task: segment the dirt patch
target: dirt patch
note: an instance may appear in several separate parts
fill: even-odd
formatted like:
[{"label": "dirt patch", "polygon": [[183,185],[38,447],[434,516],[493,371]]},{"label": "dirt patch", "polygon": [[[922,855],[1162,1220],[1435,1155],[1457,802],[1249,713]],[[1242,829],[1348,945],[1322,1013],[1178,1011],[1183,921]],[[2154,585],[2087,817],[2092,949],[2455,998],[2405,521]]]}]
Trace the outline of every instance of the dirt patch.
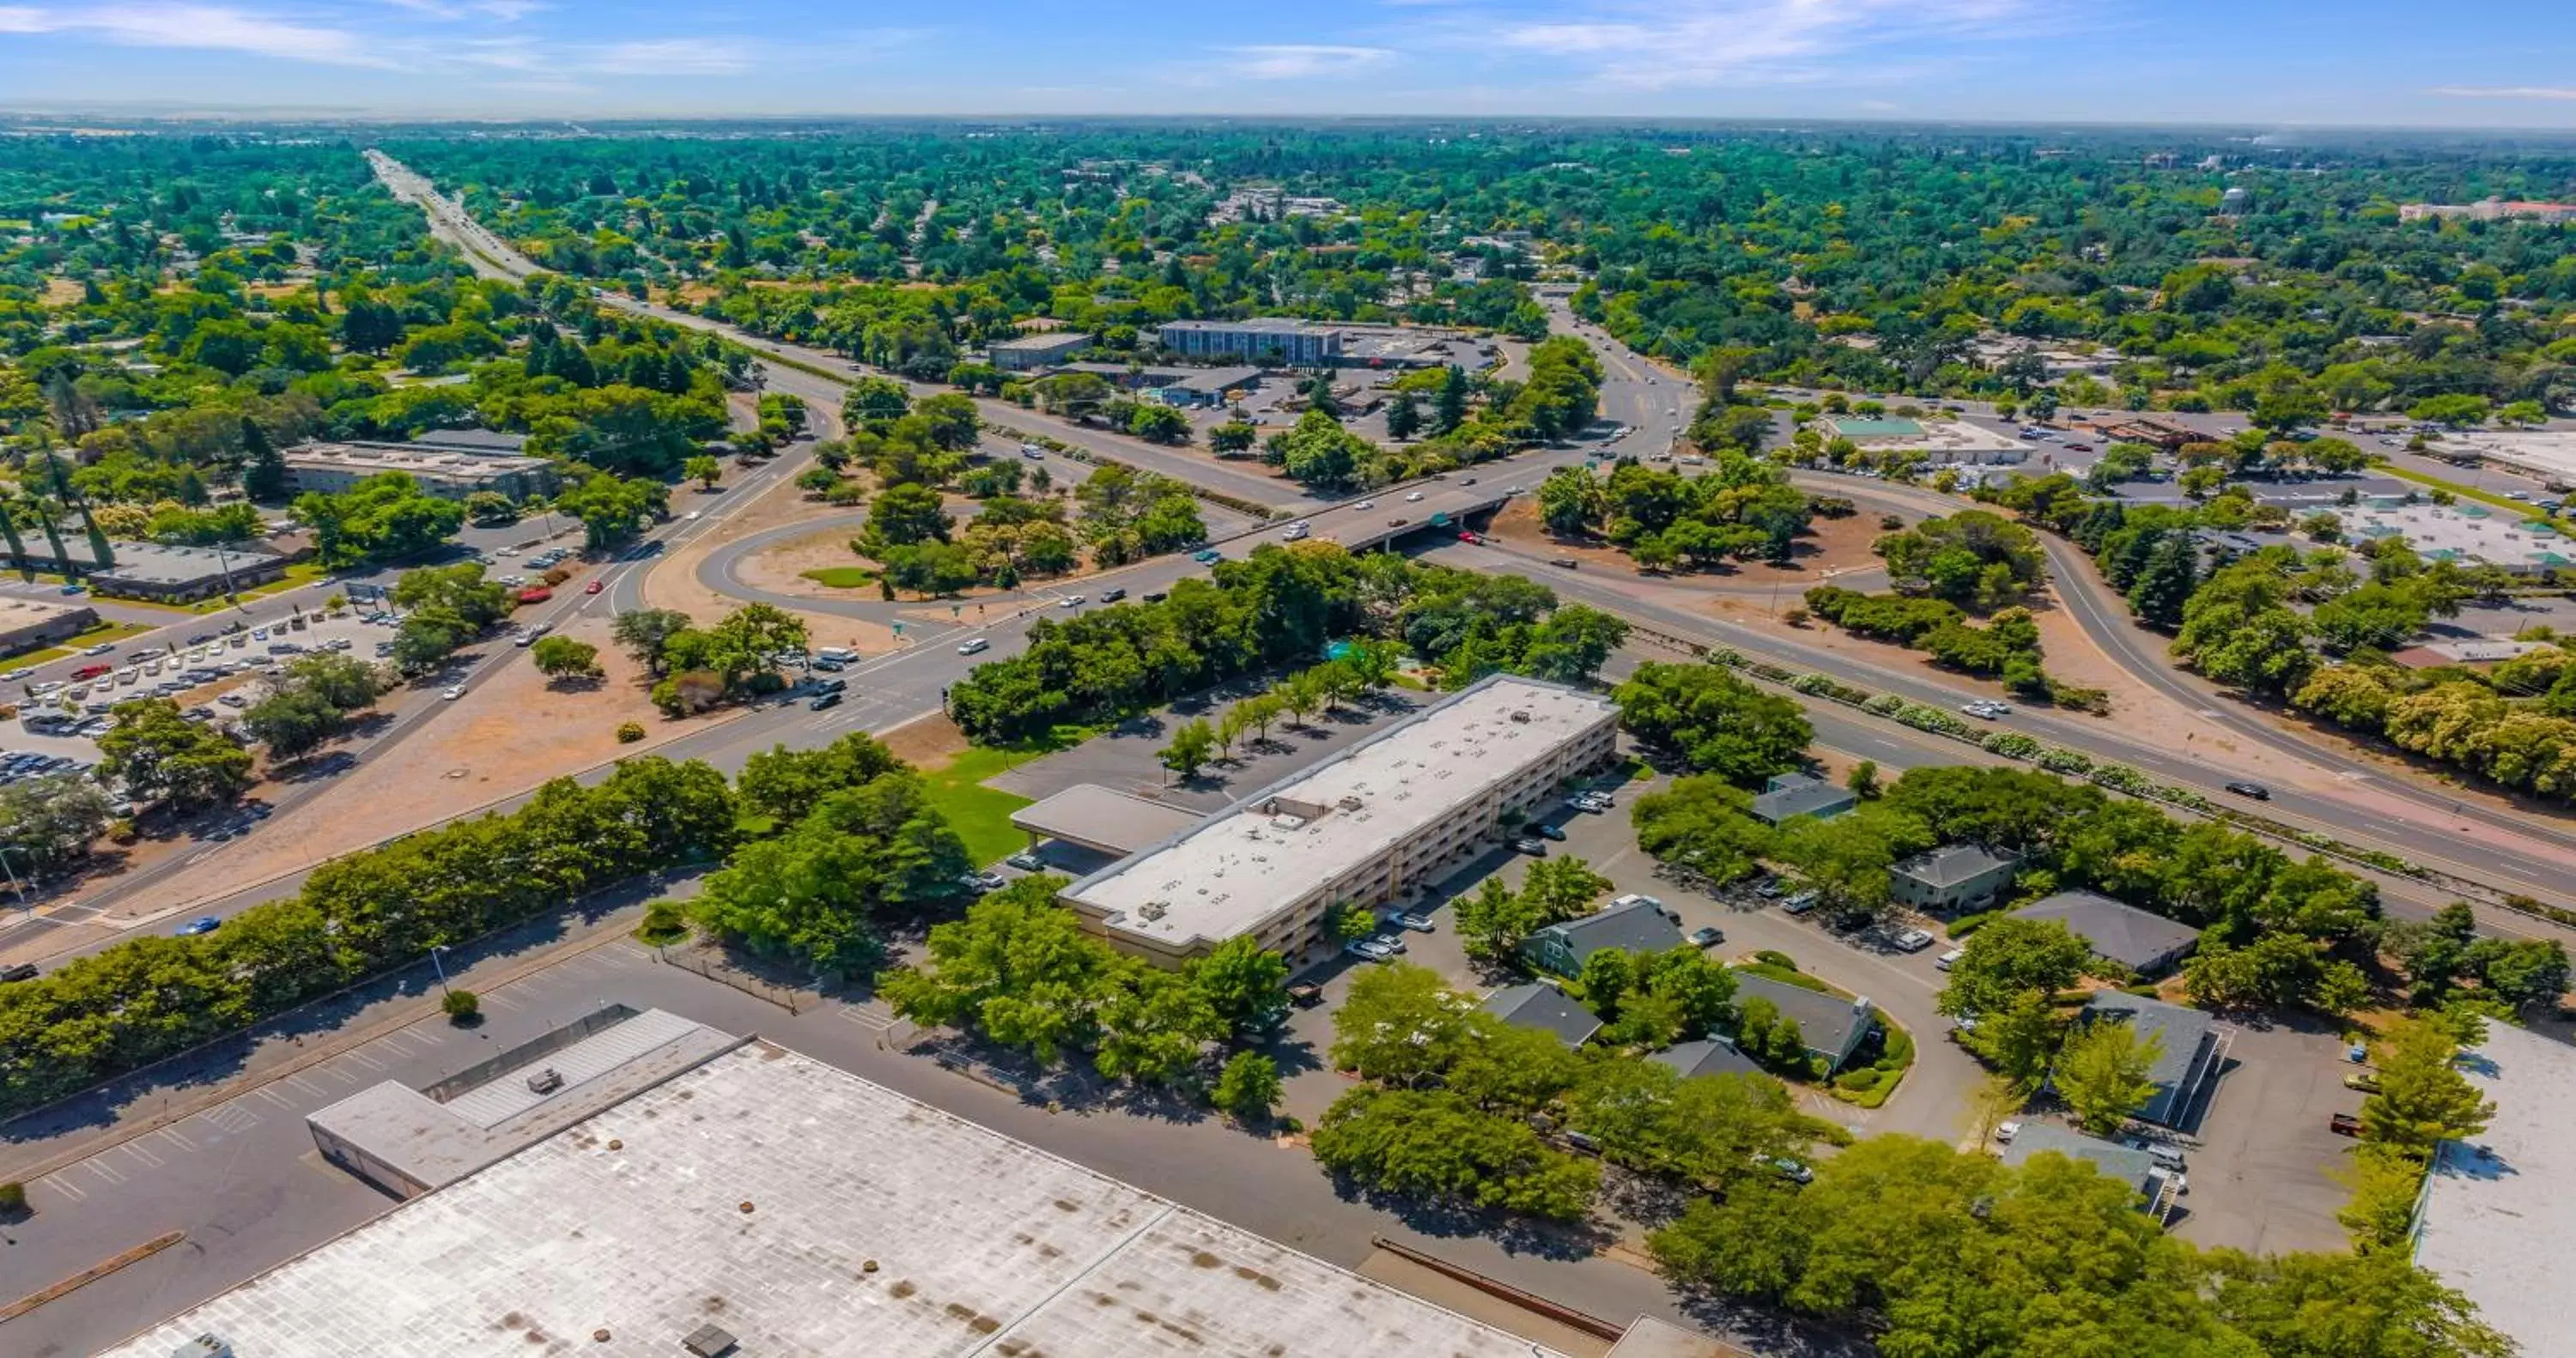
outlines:
[{"label": "dirt patch", "polygon": [[79,304],[85,296],[85,289],[79,281],[63,278],[47,278],[42,300],[44,305],[51,307],[67,307]]},{"label": "dirt patch", "polygon": [[741,560],[734,573],[743,583],[760,589],[815,598],[878,598],[874,584],[855,590],[828,586],[804,577],[806,571],[842,567],[871,568],[872,564],[857,555],[849,546],[853,534],[859,531],[864,520],[854,520],[783,541]]},{"label": "dirt patch", "polygon": [[[200,867],[157,884],[118,904],[111,917],[121,921],[155,914],[194,901],[215,898],[532,789],[548,779],[635,754],[740,715],[737,708],[686,721],[666,720],[649,705],[646,672],[611,643],[607,618],[585,616],[558,629],[562,634],[599,646],[605,682],[571,689],[552,685],[520,656],[454,703],[443,702],[432,684],[400,691],[385,704],[399,716],[427,705],[442,708],[375,759],[336,779],[329,793],[278,814],[247,839],[225,848]],[[645,741],[619,745],[614,729],[630,719],[646,728]]]},{"label": "dirt patch", "polygon": [[895,756],[917,769],[928,770],[944,767],[969,747],[968,739],[945,714],[938,714],[919,719],[884,735],[882,741]]}]

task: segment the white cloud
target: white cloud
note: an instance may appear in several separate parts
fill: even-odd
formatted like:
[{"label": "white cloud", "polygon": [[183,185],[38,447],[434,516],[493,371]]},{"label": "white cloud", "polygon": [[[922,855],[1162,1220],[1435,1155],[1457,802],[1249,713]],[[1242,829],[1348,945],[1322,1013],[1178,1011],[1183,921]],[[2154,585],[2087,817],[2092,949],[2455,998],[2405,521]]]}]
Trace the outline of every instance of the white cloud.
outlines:
[{"label": "white cloud", "polygon": [[431,18],[449,21],[480,17],[508,23],[550,7],[535,0],[383,0],[387,5]]},{"label": "white cloud", "polygon": [[1825,76],[1825,59],[1858,50],[2001,36],[2000,21],[2024,17],[2036,0],[1670,0],[1655,4],[1608,0],[1571,15],[1516,19],[1502,16],[1453,26],[1447,36],[1456,43],[1502,49],[1517,55],[1570,59],[1603,84],[1638,89],[1810,80]]},{"label": "white cloud", "polygon": [[0,7],[0,32],[95,36],[120,45],[222,50],[324,64],[384,67],[392,63],[352,31],[319,27],[221,5],[181,4],[107,4],[58,9],[34,7]]},{"label": "white cloud", "polygon": [[2525,100],[2576,101],[2576,87],[2549,87],[2527,86],[2499,87],[2446,86],[2433,88],[2427,92],[2439,96],[2460,98]]},{"label": "white cloud", "polygon": [[1359,46],[1299,44],[1255,44],[1224,49],[1235,58],[1231,73],[1244,78],[1263,80],[1286,80],[1345,77],[1384,66],[1392,62],[1396,54],[1388,48]]},{"label": "white cloud", "polygon": [[581,69],[608,74],[660,76],[732,76],[749,72],[755,63],[752,51],[741,43],[717,39],[674,38],[617,43],[588,50],[575,60]]}]

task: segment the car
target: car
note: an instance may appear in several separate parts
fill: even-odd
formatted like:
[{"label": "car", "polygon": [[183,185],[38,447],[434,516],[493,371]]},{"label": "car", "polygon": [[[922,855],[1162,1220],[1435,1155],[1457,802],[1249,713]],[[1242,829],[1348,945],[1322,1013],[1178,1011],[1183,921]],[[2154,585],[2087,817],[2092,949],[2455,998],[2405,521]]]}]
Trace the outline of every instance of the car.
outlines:
[{"label": "car", "polygon": [[1009,856],[1005,861],[1006,865],[1025,872],[1040,872],[1045,870],[1047,865],[1034,851],[1023,851]]},{"label": "car", "polygon": [[1405,498],[1406,502],[1421,502],[1424,498],[1424,493],[1420,491],[1415,491],[1407,494]]},{"label": "car", "polygon": [[1019,450],[1022,457],[1032,459],[1043,459],[1045,450],[1033,443],[1022,443]]},{"label": "car", "polygon": [[77,583],[67,583],[60,587],[59,594],[73,596],[79,595],[85,592],[85,586]]},{"label": "car", "polygon": [[269,632],[267,628],[261,627],[252,630],[250,634],[253,639],[264,642],[269,639]]},{"label": "car", "polygon": [[1114,587],[1103,591],[1100,597],[1100,601],[1105,604],[1121,601],[1127,597],[1127,590],[1122,587]]},{"label": "car", "polygon": [[93,664],[83,666],[73,671],[72,678],[77,681],[86,681],[112,672],[113,667],[105,664]]},{"label": "car", "polygon": [[1946,951],[1936,958],[1934,964],[1937,970],[1948,972],[1964,957],[1964,948],[1953,948]]},{"label": "car", "polygon": [[1359,511],[1365,511],[1374,510],[1377,506],[1377,502],[1372,499],[1367,499],[1358,503],[1354,508]]},{"label": "car", "polygon": [[989,649],[989,640],[978,636],[960,644],[957,649],[958,654],[968,656],[978,654]]},{"label": "car", "polygon": [[217,701],[223,705],[235,708],[242,708],[248,706],[248,699],[238,692],[229,692],[218,696]]},{"label": "car", "polygon": [[90,656],[99,656],[113,653],[117,648],[117,644],[113,642],[103,642],[83,649],[82,654]]},{"label": "car", "polygon": [[836,673],[846,669],[846,662],[836,658],[826,656],[815,660],[811,665],[812,669],[829,673]]},{"label": "car", "polygon": [[1532,832],[1543,839],[1555,842],[1564,842],[1567,837],[1565,832],[1562,828],[1552,825],[1539,825],[1532,827]]},{"label": "car", "polygon": [[1411,521],[1405,516],[1391,516],[1386,520],[1388,527],[1402,527]]},{"label": "car", "polygon": [[1407,951],[1408,946],[1400,930],[1390,930],[1373,936],[1371,940],[1391,955],[1400,955]]},{"label": "car", "polygon": [[1141,596],[1141,601],[1148,604],[1154,604],[1164,602],[1168,597],[1168,593],[1161,591],[1153,591]]},{"label": "car", "polygon": [[1691,932],[1687,939],[1694,945],[1701,948],[1713,947],[1723,942],[1723,932],[1714,926],[1704,926]]},{"label": "car", "polygon": [[1060,599],[1058,604],[1059,608],[1078,608],[1086,602],[1086,596],[1076,594],[1065,596]]},{"label": "car", "polygon": [[1471,544],[1479,544],[1484,540],[1479,534],[1471,530],[1462,530],[1457,535],[1457,539],[1461,542]]},{"label": "car", "polygon": [[1976,700],[1961,705],[1959,709],[1963,714],[1990,721],[1998,719],[2011,711],[2010,707],[2006,704],[1989,700]]},{"label": "car", "polygon": [[2267,787],[2259,783],[2243,780],[2237,780],[2224,783],[2224,791],[2255,800],[2268,801],[2271,795]]},{"label": "car", "polygon": [[961,881],[974,885],[977,889],[985,891],[996,890],[1007,884],[1007,879],[996,873],[986,870],[975,870],[962,875]]},{"label": "car", "polygon": [[1302,526],[1290,526],[1282,531],[1282,540],[1286,542],[1294,542],[1304,540],[1309,534],[1309,530]]},{"label": "car", "polygon": [[1511,847],[1517,852],[1531,856],[1545,856],[1547,852],[1546,841],[1533,837],[1523,837],[1513,841]]},{"label": "car", "polygon": [[1790,896],[1781,903],[1784,912],[1794,915],[1804,914],[1814,909],[1820,902],[1819,893],[1810,890],[1800,892]]},{"label": "car", "polygon": [[1393,954],[1381,946],[1373,939],[1363,939],[1346,944],[1344,948],[1344,954],[1372,962],[1386,962],[1392,960]]},{"label": "car", "polygon": [[1579,811],[1598,814],[1607,812],[1615,806],[1615,800],[1607,794],[1594,791],[1587,791],[1576,794],[1568,803]]},{"label": "car", "polygon": [[2345,1087],[2361,1092],[2372,1094],[2380,1092],[2380,1082],[2374,1074],[2367,1072],[2356,1072],[2345,1076],[2342,1082]]},{"label": "car", "polygon": [[598,595],[604,590],[604,581],[597,579],[593,579],[586,584],[583,591],[587,595]]},{"label": "car", "polygon": [[1462,486],[1471,486],[1477,484],[1477,478],[1473,476],[1462,477],[1459,483]]},{"label": "car", "polygon": [[701,512],[696,510],[690,510],[681,517],[686,521],[695,521],[702,517]]},{"label": "car", "polygon": [[0,682],[14,683],[26,679],[34,672],[30,669],[18,668],[0,674]]},{"label": "car", "polygon": [[0,970],[0,983],[9,983],[35,979],[41,972],[35,963],[21,962]]},{"label": "car", "polygon": [[1998,1124],[1994,1130],[1994,1140],[2000,1144],[2010,1144],[2020,1132],[2021,1124],[2017,1121],[2006,1120]]},{"label": "car", "polygon": [[1323,987],[1313,983],[1298,983],[1288,987],[1286,992],[1291,1004],[1300,1008],[1311,1008],[1322,1003],[1324,996]]},{"label": "car", "polygon": [[2334,1134],[2351,1137],[2360,1137],[2362,1128],[2359,1118],[2353,1114],[2337,1112],[2330,1115],[2329,1130]]},{"label": "car", "polygon": [[453,701],[460,699],[465,696],[466,690],[464,686],[460,684],[450,686],[442,691],[441,696],[443,700]]},{"label": "car", "polygon": [[1549,559],[1548,564],[1557,568],[1570,570],[1579,568],[1579,563],[1576,559],[1565,557],[1558,557]]},{"label": "car", "polygon": [[1407,930],[1424,933],[1436,932],[1436,922],[1428,915],[1417,911],[1404,913],[1394,917],[1392,922]]},{"label": "car", "polygon": [[1193,553],[1192,557],[1193,561],[1203,564],[1211,564],[1222,559],[1222,554],[1218,549],[1208,548]]},{"label": "car", "polygon": [[1812,1181],[1814,1175],[1812,1170],[1797,1160],[1779,1156],[1758,1156],[1757,1161],[1771,1169],[1781,1177],[1797,1184],[1804,1185]]},{"label": "car", "polygon": [[196,936],[215,932],[220,926],[221,920],[213,916],[201,916],[176,930],[177,936]]},{"label": "car", "polygon": [[1896,934],[1892,940],[1893,946],[1904,952],[1913,953],[1919,952],[1929,947],[1935,941],[1933,935],[1919,928],[1908,928]]},{"label": "car", "polygon": [[847,680],[835,678],[817,683],[814,687],[816,692],[828,694],[840,694],[846,692],[848,685]]},{"label": "car", "polygon": [[2141,1136],[2131,1136],[2124,1139],[2123,1144],[2130,1149],[2146,1153],[2157,1168],[2178,1174],[2187,1168],[2185,1157],[2181,1149],[2168,1143]]}]

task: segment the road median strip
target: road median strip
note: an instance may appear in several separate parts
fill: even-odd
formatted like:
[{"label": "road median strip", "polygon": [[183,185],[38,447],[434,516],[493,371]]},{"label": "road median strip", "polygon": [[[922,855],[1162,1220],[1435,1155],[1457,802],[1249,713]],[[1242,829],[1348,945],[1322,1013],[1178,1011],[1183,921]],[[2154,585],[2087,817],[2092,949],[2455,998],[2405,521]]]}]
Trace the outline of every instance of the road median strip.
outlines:
[{"label": "road median strip", "polygon": [[171,1231],[120,1253],[0,1309],[0,1324],[12,1320],[179,1243],[186,1237],[183,1231]]}]

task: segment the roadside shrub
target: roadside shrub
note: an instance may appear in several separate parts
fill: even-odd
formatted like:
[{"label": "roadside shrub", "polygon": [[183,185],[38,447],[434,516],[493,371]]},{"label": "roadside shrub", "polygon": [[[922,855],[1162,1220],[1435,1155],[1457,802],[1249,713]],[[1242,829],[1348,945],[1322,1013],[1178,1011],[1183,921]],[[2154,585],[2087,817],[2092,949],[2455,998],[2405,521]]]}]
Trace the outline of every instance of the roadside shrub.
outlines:
[{"label": "roadside shrub", "polygon": [[1756,951],[1755,960],[1760,963],[1780,968],[1793,973],[1799,969],[1793,958],[1784,953],[1773,950]]},{"label": "roadside shrub", "polygon": [[2060,748],[2048,748],[2039,753],[2033,761],[2042,768],[2056,773],[2081,776],[2093,770],[2093,762],[2088,756],[2076,751]]},{"label": "roadside shrub", "polygon": [[615,729],[615,737],[620,744],[636,743],[642,741],[648,732],[640,723],[630,720],[620,723]]},{"label": "roadside shrub", "polygon": [[461,1026],[471,1025],[480,1018],[479,996],[472,991],[461,989],[449,989],[442,999],[442,1009],[451,1022]]},{"label": "roadside shrub", "polygon": [[17,1181],[0,1182],[0,1216],[13,1217],[24,1216],[28,1211],[28,1198],[24,1185]]},{"label": "roadside shrub", "polygon": [[1885,716],[1893,716],[1905,708],[1906,702],[1902,697],[1894,694],[1880,694],[1865,701],[1862,705],[1864,709],[1874,714]]},{"label": "roadside shrub", "polygon": [[1960,940],[2006,913],[2002,911],[1989,911],[1962,915],[1951,921],[1947,927],[1948,937],[1954,941]]},{"label": "roadside shrub", "polygon": [[112,821],[105,832],[111,842],[120,845],[131,845],[139,840],[139,831],[134,821],[129,818]]},{"label": "roadside shrub", "polygon": [[2037,756],[2043,748],[2036,739],[2018,732],[1998,731],[1987,736],[1980,744],[1982,749],[2009,759],[2030,760]]}]

